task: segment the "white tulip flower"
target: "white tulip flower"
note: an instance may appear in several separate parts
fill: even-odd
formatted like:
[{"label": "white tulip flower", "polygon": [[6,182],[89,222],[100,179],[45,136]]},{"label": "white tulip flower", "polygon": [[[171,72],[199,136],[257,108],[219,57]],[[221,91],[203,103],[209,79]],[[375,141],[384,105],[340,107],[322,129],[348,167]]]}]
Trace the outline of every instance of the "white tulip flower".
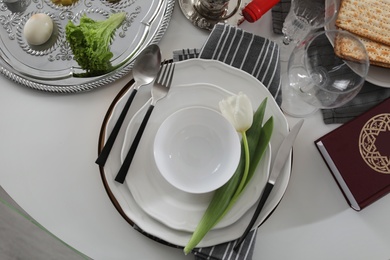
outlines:
[{"label": "white tulip flower", "polygon": [[247,95],[246,95],[241,92],[237,95],[231,96],[219,102],[219,106],[222,114],[235,128],[237,132],[241,133],[245,157],[245,165],[244,172],[238,187],[234,195],[239,194],[245,185],[246,180],[248,175],[250,163],[250,158],[248,142],[246,132],[252,125],[253,121],[253,111],[251,102]]},{"label": "white tulip flower", "polygon": [[253,111],[251,102],[247,95],[246,95],[241,92],[237,95],[231,96],[219,102],[219,106],[222,114],[235,128],[240,133],[244,132],[250,128],[253,122]]}]

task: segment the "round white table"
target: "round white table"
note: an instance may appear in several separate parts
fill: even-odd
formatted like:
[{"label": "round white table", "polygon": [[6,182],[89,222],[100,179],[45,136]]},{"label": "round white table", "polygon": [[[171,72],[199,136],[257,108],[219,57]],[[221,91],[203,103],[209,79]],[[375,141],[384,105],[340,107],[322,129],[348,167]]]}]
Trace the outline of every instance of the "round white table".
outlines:
[{"label": "round white table", "polygon": [[[111,202],[103,186],[98,167],[94,162],[96,158],[99,133],[103,118],[114,97],[132,76],[128,75],[116,82],[89,92],[65,95],[45,93],[27,88],[0,76],[1,93],[0,97],[1,141],[0,149],[1,159],[0,184],[17,203],[42,225],[59,238],[83,253],[96,260],[133,259],[193,259],[192,255],[185,256],[182,251],[157,243],[134,230],[119,214]],[[390,260],[390,196],[386,196],[360,212],[356,212],[349,207],[327,167],[314,145],[315,140],[339,125],[324,125],[320,112],[307,118],[294,146],[293,168],[290,183],[283,199],[269,219],[259,228],[253,259],[279,260],[284,259],[319,259]],[[159,44],[164,58],[172,58],[172,51],[184,48],[200,48],[210,33],[194,27],[184,16],[177,2],[172,19],[164,37]],[[248,31],[271,38],[279,36],[272,35],[271,12],[254,24],[243,23],[240,27]],[[289,123],[293,125],[299,119],[287,117]]]}]

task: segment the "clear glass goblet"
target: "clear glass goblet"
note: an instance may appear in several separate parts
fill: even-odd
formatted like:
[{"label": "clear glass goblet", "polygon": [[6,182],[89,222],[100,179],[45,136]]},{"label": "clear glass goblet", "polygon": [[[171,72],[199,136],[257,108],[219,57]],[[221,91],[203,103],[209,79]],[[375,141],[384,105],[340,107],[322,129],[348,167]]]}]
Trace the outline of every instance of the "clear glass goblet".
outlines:
[{"label": "clear glass goblet", "polygon": [[[369,58],[365,47],[361,41],[355,36],[347,32],[338,30],[330,30],[310,34],[296,46],[291,55],[288,64],[287,77],[283,83],[283,96],[282,109],[285,113],[295,117],[304,117],[309,115],[321,108],[335,108],[343,105],[355,97],[363,85],[369,69]],[[341,58],[347,56],[345,50],[353,52],[348,53],[348,58]],[[345,48],[341,55],[339,51],[340,48]]]},{"label": "clear glass goblet", "polygon": [[336,0],[292,0],[290,9],[285,19],[282,30],[283,36],[280,48],[280,59],[283,61],[288,61],[290,55],[295,45],[307,36],[311,32],[323,27],[336,17],[338,7]]}]

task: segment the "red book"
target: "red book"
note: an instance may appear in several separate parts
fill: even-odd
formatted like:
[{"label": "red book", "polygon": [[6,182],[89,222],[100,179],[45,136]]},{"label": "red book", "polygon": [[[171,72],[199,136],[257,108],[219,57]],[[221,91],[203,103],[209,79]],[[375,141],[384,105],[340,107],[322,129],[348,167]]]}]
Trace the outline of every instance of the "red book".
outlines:
[{"label": "red book", "polygon": [[341,126],[316,140],[315,143],[348,202],[352,208],[358,211],[362,209],[384,196],[390,192],[390,97],[368,111]]}]

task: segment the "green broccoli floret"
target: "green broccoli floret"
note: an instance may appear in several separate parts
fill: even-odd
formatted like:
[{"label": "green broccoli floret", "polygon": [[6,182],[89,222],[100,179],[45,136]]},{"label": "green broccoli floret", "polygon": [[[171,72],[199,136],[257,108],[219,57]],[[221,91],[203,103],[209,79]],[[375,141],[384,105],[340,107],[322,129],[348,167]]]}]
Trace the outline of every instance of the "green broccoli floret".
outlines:
[{"label": "green broccoli floret", "polygon": [[84,15],[81,17],[79,26],[74,25],[72,21],[69,21],[66,26],[66,38],[69,43],[75,59],[81,68],[86,71],[86,75],[82,76],[96,76],[108,73],[114,69],[110,61],[113,56],[112,52],[110,50],[110,43],[115,31],[121,24],[126,16],[125,12],[112,14],[108,19],[101,21],[96,21]]}]

